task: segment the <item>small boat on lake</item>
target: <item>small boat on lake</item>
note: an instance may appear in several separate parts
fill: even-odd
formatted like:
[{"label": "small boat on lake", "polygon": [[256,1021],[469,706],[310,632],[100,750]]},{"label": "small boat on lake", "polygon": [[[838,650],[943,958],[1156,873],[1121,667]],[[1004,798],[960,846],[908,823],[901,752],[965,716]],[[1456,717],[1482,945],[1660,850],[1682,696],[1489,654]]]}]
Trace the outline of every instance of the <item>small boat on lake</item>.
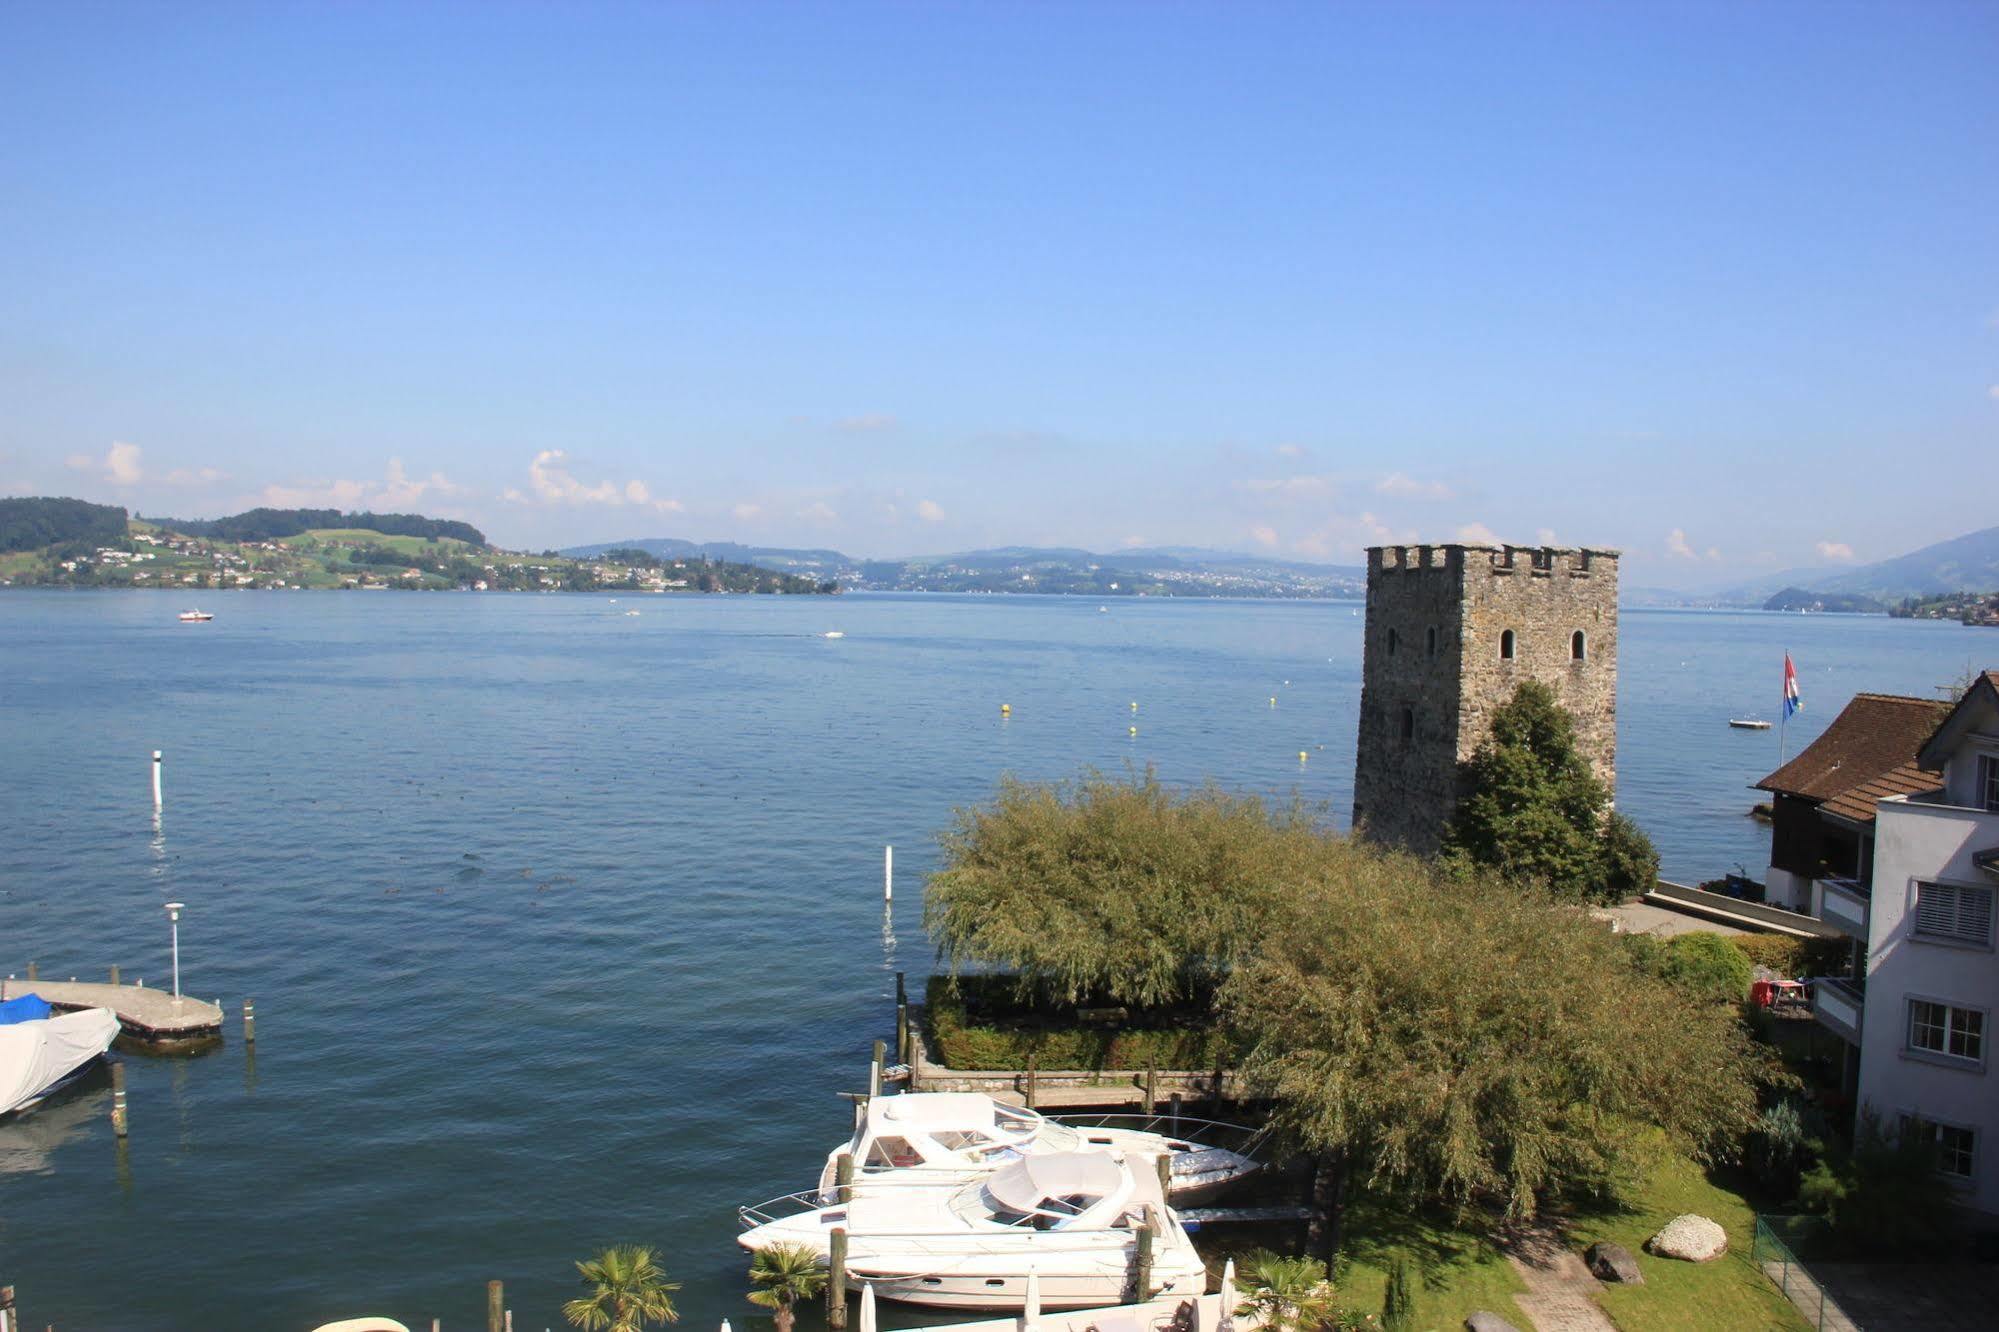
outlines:
[{"label": "small boat on lake", "polygon": [[[821,1199],[834,1202],[839,1157],[852,1155],[856,1190],[947,1184],[987,1175],[1020,1159],[1055,1153],[1115,1153],[1150,1165],[1163,1155],[1170,1157],[1169,1200],[1179,1207],[1209,1201],[1262,1168],[1248,1152],[1256,1135],[1247,1128],[1208,1121],[1128,1114],[1076,1116],[1076,1122],[1067,1123],[975,1093],[909,1093],[871,1098],[852,1138],[829,1152],[818,1184]],[[1243,1152],[1181,1136],[1182,1128],[1193,1134],[1236,1142]]]},{"label": "small boat on lake", "polygon": [[178,619],[183,622],[200,622],[213,621],[214,614],[196,609],[190,609],[179,613]]},{"label": "small boat on lake", "polygon": [[105,1008],[93,1008],[57,1015],[37,996],[30,994],[0,1003],[0,1116],[30,1109],[74,1079],[109,1049],[121,1030],[117,1016]]},{"label": "small boat on lake", "polygon": [[1731,728],[1750,730],[1769,730],[1773,724],[1769,721],[1757,719],[1737,719],[1731,718],[1728,723]]},{"label": "small boat on lake", "polygon": [[888,1189],[859,1193],[849,1202],[813,1207],[810,1195],[797,1195],[740,1212],[747,1229],[737,1242],[752,1252],[788,1242],[827,1258],[834,1227],[848,1231],[847,1272],[886,1298],[932,1307],[986,1309],[1025,1308],[1031,1275],[1041,1308],[1083,1308],[1120,1303],[1135,1268],[1141,1225],[1152,1235],[1152,1281],[1161,1296],[1197,1297],[1206,1289],[1205,1266],[1177,1217],[1167,1208],[1150,1164],[1103,1152],[1055,1153],[1024,1157],[984,1177],[945,1187]]}]

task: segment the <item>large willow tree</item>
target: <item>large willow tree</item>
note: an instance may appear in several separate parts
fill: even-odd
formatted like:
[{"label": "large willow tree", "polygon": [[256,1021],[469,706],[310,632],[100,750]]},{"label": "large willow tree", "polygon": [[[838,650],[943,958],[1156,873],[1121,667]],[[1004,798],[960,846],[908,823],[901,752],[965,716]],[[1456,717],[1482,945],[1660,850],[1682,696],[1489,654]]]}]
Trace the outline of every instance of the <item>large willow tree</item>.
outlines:
[{"label": "large willow tree", "polygon": [[1305,811],[1206,788],[1175,796],[1149,774],[1135,782],[1090,775],[1075,783],[1043,786],[1005,778],[993,803],[961,810],[942,840],[945,866],[927,886],[924,925],[953,972],[967,966],[1005,971],[1019,977],[1021,993],[1059,1004],[1095,999],[1148,1008],[1201,996],[1251,953],[1272,900],[1310,874],[1324,842]]},{"label": "large willow tree", "polygon": [[1662,1140],[1704,1161],[1728,1155],[1755,1118],[1757,1084],[1767,1071],[1731,1008],[1693,1001],[1671,984],[1640,972],[1608,929],[1546,891],[1463,869],[1449,877],[1432,863],[1318,830],[1303,812],[1207,789],[1175,796],[1149,777],[1133,783],[1093,777],[1063,788],[1006,782],[993,804],[962,812],[944,840],[945,868],[931,880],[925,920],[947,963],[1015,973],[1024,994],[1060,1004],[1093,995],[1142,1006],[1209,996],[1248,1052],[1241,1070],[1274,1105],[1276,1122],[1299,1148],[1329,1164],[1329,1204],[1356,1188],[1529,1215],[1549,1195],[1617,1192]]}]

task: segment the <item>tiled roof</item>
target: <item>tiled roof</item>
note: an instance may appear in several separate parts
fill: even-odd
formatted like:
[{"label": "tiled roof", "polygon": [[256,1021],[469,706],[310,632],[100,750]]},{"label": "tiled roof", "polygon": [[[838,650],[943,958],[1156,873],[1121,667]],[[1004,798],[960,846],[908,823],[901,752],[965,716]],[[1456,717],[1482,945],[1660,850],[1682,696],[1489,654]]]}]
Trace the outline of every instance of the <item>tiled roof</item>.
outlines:
[{"label": "tiled roof", "polygon": [[1757,788],[1819,802],[1828,813],[1862,823],[1873,821],[1875,801],[1885,796],[1934,790],[1937,779],[1918,768],[1915,757],[1949,709],[1937,700],[1867,693],[1856,695],[1822,734],[1782,767],[1755,784]]},{"label": "tiled roof", "polygon": [[1888,796],[1921,794],[1939,789],[1938,774],[1925,771],[1912,759],[1886,772],[1828,798],[1820,806],[1821,811],[1857,823],[1871,823],[1876,816],[1875,803]]}]

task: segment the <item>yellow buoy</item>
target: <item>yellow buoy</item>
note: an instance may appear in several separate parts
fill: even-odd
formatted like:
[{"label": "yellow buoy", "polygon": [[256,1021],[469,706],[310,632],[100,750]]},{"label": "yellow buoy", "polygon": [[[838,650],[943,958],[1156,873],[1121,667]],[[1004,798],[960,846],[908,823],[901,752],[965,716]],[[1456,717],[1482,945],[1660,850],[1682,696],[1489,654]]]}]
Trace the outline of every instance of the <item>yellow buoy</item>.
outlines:
[{"label": "yellow buoy", "polygon": [[1001,715],[1005,716],[1010,716],[1010,705],[1003,703],[1000,706]]},{"label": "yellow buoy", "polygon": [[1277,699],[1273,696],[1269,700],[1269,706],[1273,708],[1276,706]]},{"label": "yellow buoy", "polygon": [[1132,701],[1130,704],[1131,711],[1136,712],[1139,706],[1136,701]]},{"label": "yellow buoy", "polygon": [[1298,758],[1301,763],[1308,761],[1308,755],[1307,751],[1298,751]]},{"label": "yellow buoy", "polygon": [[1135,726],[1131,726],[1128,729],[1129,736],[1136,737],[1139,729]]}]

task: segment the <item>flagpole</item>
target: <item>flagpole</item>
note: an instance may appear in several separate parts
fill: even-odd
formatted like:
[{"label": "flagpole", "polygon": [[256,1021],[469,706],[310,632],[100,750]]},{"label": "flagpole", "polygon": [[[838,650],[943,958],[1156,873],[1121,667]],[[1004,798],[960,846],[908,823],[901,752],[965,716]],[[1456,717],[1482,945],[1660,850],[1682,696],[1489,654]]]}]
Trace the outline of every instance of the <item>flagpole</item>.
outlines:
[{"label": "flagpole", "polygon": [[1780,755],[1779,768],[1782,768],[1787,760],[1787,733],[1788,719],[1791,711],[1789,689],[1790,673],[1793,669],[1787,648],[1784,653],[1786,668],[1780,702]]}]

